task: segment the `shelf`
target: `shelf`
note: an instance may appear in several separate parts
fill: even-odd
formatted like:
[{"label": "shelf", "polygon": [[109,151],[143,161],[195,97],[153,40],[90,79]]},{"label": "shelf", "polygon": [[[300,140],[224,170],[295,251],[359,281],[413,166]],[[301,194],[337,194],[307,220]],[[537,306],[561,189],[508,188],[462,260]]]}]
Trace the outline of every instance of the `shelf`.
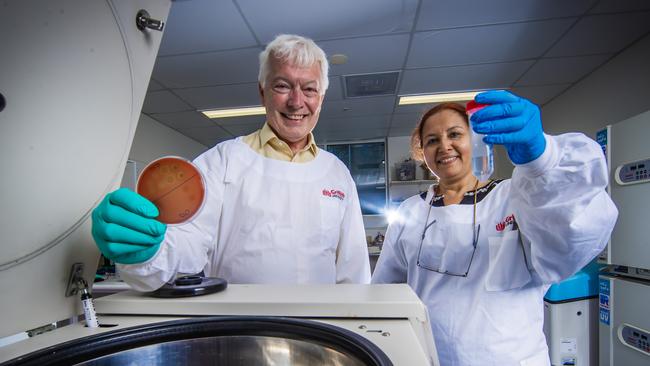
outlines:
[{"label": "shelf", "polygon": [[414,180],[404,181],[400,181],[394,180],[396,181],[392,181],[388,184],[393,185],[406,185],[419,184],[417,185],[424,184],[432,184],[438,181],[434,180]]}]

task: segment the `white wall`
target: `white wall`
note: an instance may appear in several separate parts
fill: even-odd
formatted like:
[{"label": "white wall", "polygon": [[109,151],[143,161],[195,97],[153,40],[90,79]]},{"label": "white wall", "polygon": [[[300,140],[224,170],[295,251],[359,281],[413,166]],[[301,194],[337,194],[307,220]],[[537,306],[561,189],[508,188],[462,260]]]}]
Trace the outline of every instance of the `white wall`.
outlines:
[{"label": "white wall", "polygon": [[[389,137],[387,140],[387,147],[388,165],[390,180],[393,181],[397,180],[396,165],[411,157],[410,144],[410,136],[399,136],[395,137]],[[416,169],[416,174],[415,179],[418,180],[424,179],[424,170],[418,166]],[[414,126],[417,121],[413,121]],[[417,161],[415,165],[418,165]]]},{"label": "white wall", "polygon": [[129,155],[129,159],[146,165],[148,163],[160,157],[167,155],[179,156],[187,159],[192,160],[203,152],[209,148],[191,139],[168,127],[143,114],[141,114]]},{"label": "white wall", "polygon": [[135,190],[136,186],[137,178],[148,163],[160,157],[170,155],[177,156],[192,160],[203,152],[207,150],[207,147],[191,139],[168,127],[141,113],[135,134],[121,183],[121,187],[125,187]]},{"label": "white wall", "polygon": [[[612,59],[606,64],[542,108],[542,116],[545,131],[551,134],[557,134],[576,131],[584,133],[591,138],[595,138],[595,133],[606,125],[615,123],[641,113],[650,109],[650,35],[648,35]],[[504,159],[499,159],[497,170],[502,174],[511,175],[512,167],[504,163]]]},{"label": "white wall", "polygon": [[615,123],[646,111],[650,109],[650,34],[611,60],[605,65],[578,84],[545,106],[543,110],[544,126],[549,133],[555,134],[570,131],[580,131],[594,138],[596,132],[609,124]]},{"label": "white wall", "polygon": [[396,165],[411,157],[410,146],[410,136],[400,136],[398,137],[389,137],[387,140],[387,165],[389,172],[389,200],[395,202],[400,202],[405,199],[427,189],[431,182],[423,182],[420,180],[424,179],[424,169],[420,167],[420,164],[416,162],[416,171],[415,180],[420,183],[407,183],[401,182],[395,183],[398,179]]},{"label": "white wall", "polygon": [[[397,137],[389,137],[387,140],[387,164],[389,175],[391,181],[396,180],[395,164],[401,162],[406,159],[410,157],[410,136],[401,136]],[[417,169],[416,172],[417,175]]]}]

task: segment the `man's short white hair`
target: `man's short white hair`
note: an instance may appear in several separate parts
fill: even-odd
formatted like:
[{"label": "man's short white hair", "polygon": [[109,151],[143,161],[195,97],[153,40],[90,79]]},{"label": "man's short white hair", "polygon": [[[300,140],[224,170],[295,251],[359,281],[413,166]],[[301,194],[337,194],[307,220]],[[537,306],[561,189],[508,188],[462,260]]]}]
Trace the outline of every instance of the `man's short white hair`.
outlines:
[{"label": "man's short white hair", "polygon": [[266,49],[259,54],[260,65],[258,79],[260,85],[264,88],[266,84],[266,80],[268,76],[270,67],[270,58],[273,57],[298,67],[310,67],[318,62],[320,66],[321,75],[319,85],[319,94],[324,96],[329,84],[328,73],[329,65],[324,51],[318,46],[311,39],[300,36],[287,34],[280,34],[264,48]]}]

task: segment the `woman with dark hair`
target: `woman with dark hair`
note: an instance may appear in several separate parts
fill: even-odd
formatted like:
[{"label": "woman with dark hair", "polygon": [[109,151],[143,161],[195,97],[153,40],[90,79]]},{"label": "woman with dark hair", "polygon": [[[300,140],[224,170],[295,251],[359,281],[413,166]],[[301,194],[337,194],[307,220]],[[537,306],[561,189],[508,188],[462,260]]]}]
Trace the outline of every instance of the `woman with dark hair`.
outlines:
[{"label": "woman with dark hair", "polygon": [[409,283],[427,306],[441,365],[549,365],[549,357],[543,329],[543,297],[549,286],[570,276],[591,261],[605,246],[618,214],[606,191],[608,173],[602,150],[594,141],[579,133],[550,136],[543,133],[539,108],[527,100],[505,91],[490,91],[477,95],[476,102],[489,105],[471,116],[474,131],[485,134],[485,143],[504,145],[515,167],[511,179],[481,181],[472,174],[469,120],[463,106],[451,103],[439,104],[425,113],[411,135],[413,157],[422,161],[440,180],[425,193],[411,197],[401,204],[396,220],[388,227],[382,252],[373,275],[372,283]]}]

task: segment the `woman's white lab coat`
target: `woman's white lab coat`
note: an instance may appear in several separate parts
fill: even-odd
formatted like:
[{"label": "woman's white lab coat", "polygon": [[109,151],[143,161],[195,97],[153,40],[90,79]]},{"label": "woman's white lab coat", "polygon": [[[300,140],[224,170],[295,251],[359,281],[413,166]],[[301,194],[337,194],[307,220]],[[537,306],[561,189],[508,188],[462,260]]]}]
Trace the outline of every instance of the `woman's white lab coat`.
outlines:
[{"label": "woman's white lab coat", "polygon": [[[614,226],[618,213],[606,191],[608,173],[602,149],[592,140],[580,134],[566,134],[557,137],[546,136],[547,144],[545,151],[537,160],[515,167],[512,179],[492,183],[477,192],[476,221],[480,228],[475,255],[467,277],[455,277],[420,268],[417,262],[419,252],[420,266],[429,261],[447,269],[464,267],[469,261],[473,238],[473,193],[469,193],[460,204],[444,206],[440,197],[434,197],[432,187],[425,196],[413,196],[399,207],[399,220],[390,225],[387,231],[382,252],[373,275],[372,283],[389,283],[408,282],[427,306],[441,366],[465,365],[497,366],[518,365],[549,365],[548,351],[543,330],[543,296],[550,285],[572,275],[602,251]],[[427,236],[435,240],[421,240],[430,201],[434,203],[427,223],[436,222],[427,229]],[[420,241],[424,243],[420,254]]]}]

